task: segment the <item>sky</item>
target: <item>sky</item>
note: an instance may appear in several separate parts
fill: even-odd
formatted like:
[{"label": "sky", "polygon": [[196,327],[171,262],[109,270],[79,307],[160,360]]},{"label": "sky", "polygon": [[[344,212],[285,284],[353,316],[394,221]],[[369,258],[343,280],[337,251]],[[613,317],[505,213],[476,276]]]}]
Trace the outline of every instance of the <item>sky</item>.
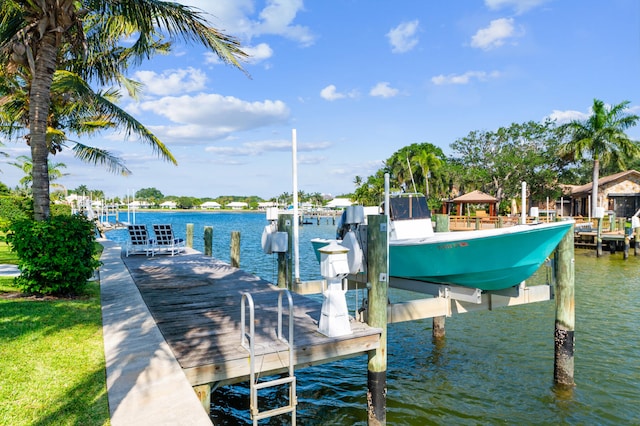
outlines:
[{"label": "sky", "polygon": [[[178,159],[177,167],[159,158],[150,146],[116,132],[98,134],[81,142],[106,149],[125,160],[131,176],[115,175],[98,166],[81,163],[67,149],[49,160],[66,164],[65,176],[56,182],[72,190],[82,185],[103,191],[107,197],[123,197],[143,188],[156,188],[166,195],[218,198],[223,195],[258,196],[267,199],[293,191],[292,133],[295,128],[297,144],[298,189],[306,192],[339,195],[355,191],[354,176],[365,178],[375,173],[396,150],[413,143],[432,143],[451,156],[450,144],[474,131],[492,131],[512,124],[554,118],[560,123],[588,117],[594,98],[611,105],[629,100],[631,113],[640,115],[640,2],[636,0],[462,0],[453,2],[414,0],[178,0],[183,4],[202,9],[213,26],[238,39],[251,60],[243,64],[246,74],[224,63],[201,47],[177,42],[170,54],[153,58],[130,71],[130,76],[146,85],[140,100],[123,97],[121,106],[154,132]],[[9,164],[19,155],[30,155],[24,142],[5,141],[0,149],[10,156],[0,162],[0,180],[13,189],[24,175],[20,169]],[[640,127],[627,130],[628,136],[640,141]]]}]

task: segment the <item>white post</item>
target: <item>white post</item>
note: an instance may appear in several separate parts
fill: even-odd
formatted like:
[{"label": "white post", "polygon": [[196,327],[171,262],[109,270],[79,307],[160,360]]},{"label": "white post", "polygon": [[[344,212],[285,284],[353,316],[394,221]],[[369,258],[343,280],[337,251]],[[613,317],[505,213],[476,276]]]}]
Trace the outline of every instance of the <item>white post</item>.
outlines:
[{"label": "white post", "polygon": [[292,129],[292,153],[293,187],[293,240],[294,262],[294,280],[296,283],[300,282],[299,259],[299,223],[298,200],[298,182],[297,159],[297,134],[296,129]]},{"label": "white post", "polygon": [[591,220],[591,216],[592,206],[591,208],[592,202],[590,194],[588,197],[588,217],[589,223]]},{"label": "white post", "polygon": [[521,187],[521,197],[522,201],[521,216],[521,224],[526,224],[527,215],[527,211],[526,188],[526,182],[522,182]]},{"label": "white post", "polygon": [[549,197],[547,197],[546,200],[546,215],[547,223],[550,222],[550,218],[549,201]]}]

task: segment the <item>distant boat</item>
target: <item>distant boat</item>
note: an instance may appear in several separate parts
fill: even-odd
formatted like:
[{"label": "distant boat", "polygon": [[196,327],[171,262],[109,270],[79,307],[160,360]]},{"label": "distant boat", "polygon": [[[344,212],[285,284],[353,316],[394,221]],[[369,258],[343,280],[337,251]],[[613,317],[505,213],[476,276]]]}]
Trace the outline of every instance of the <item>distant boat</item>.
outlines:
[{"label": "distant boat", "polygon": [[[456,285],[488,291],[500,290],[515,286],[527,279],[541,266],[571,228],[573,221],[519,225],[502,228],[472,231],[434,233],[429,210],[424,197],[418,194],[404,194],[390,198],[389,271],[390,276],[439,284]],[[353,243],[359,224],[339,224],[340,233],[343,237],[350,231],[349,245]],[[317,250],[331,241],[326,239],[313,239],[312,243],[318,256]],[[343,221],[351,221],[343,216]]]}]

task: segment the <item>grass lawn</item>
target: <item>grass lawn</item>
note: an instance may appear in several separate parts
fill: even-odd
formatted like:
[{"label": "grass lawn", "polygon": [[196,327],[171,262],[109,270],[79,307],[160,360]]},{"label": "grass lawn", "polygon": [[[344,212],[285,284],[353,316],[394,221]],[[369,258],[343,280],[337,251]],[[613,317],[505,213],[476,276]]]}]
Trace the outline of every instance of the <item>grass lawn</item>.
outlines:
[{"label": "grass lawn", "polygon": [[[11,277],[0,277],[0,425],[109,425],[109,416],[105,372],[99,285],[95,282],[90,282],[84,294],[74,299],[20,297]],[[2,260],[4,243],[0,243],[0,263],[17,263]],[[7,256],[16,255],[7,251]]]}]

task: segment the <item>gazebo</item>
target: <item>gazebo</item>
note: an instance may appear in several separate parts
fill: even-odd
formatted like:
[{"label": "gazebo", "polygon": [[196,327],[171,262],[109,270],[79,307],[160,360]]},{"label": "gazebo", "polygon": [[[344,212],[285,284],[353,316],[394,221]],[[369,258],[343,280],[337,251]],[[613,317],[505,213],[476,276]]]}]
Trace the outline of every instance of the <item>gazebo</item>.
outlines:
[{"label": "gazebo", "polygon": [[489,204],[489,216],[496,216],[496,207],[498,200],[494,197],[482,192],[478,190],[476,190],[469,193],[460,196],[450,201],[457,206],[457,215],[461,216],[464,209],[465,204]]}]

